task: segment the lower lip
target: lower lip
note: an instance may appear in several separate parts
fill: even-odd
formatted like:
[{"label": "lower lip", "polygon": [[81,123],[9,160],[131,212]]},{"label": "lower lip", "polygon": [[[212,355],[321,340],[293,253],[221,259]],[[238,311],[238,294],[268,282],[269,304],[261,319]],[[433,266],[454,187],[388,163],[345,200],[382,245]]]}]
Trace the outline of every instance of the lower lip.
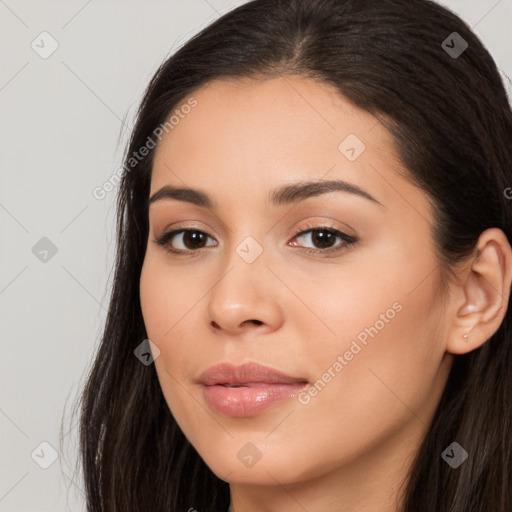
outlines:
[{"label": "lower lip", "polygon": [[306,383],[297,383],[295,384],[257,384],[249,386],[231,387],[220,385],[215,385],[203,386],[204,394],[206,401],[217,411],[227,416],[240,417],[244,417],[256,415],[274,404],[281,401],[294,396],[308,384]]}]

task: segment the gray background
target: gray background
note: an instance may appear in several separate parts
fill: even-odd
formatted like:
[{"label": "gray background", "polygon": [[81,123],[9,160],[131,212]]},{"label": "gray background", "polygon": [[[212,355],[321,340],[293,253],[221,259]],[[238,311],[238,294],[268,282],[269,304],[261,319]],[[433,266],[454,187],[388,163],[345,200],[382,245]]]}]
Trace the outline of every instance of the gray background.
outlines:
[{"label": "gray background", "polygon": [[[77,430],[70,413],[98,343],[107,308],[115,243],[114,219],[115,189],[100,201],[91,194],[121,166],[122,152],[133,123],[133,115],[145,86],[162,60],[201,28],[243,1],[222,0],[150,1],[46,1],[0,0],[0,42],[2,50],[0,70],[1,140],[0,227],[2,235],[0,272],[1,342],[0,375],[0,512],[84,510],[81,475],[75,472]],[[482,0],[476,1],[448,0],[441,2],[467,21],[487,46],[503,73],[512,77],[512,0]],[[61,453],[58,434],[64,420],[65,448]],[[47,59],[39,55],[50,50],[53,38],[59,46]]]}]

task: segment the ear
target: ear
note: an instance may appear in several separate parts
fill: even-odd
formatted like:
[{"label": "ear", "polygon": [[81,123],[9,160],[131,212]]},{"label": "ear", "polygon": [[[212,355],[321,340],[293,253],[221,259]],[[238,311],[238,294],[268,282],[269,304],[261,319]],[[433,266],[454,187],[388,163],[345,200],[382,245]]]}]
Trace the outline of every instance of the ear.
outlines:
[{"label": "ear", "polygon": [[508,306],[512,276],[512,249],[503,231],[497,228],[490,228],[483,232],[478,239],[474,253],[458,276],[457,283],[452,285],[453,289],[452,299],[455,311],[446,342],[446,350],[453,354],[460,354],[467,353],[481,346],[497,331],[503,320]]}]

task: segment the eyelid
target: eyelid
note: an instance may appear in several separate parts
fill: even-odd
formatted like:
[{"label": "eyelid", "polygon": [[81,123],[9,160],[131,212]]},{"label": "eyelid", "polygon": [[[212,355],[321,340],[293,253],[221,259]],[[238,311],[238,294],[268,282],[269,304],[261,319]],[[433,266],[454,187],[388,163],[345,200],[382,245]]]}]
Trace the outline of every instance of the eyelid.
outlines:
[{"label": "eyelid", "polygon": [[[349,233],[342,227],[340,227],[336,224],[340,224],[329,220],[327,221],[320,221],[314,222],[310,221],[296,230],[294,230],[294,237],[305,232],[312,230],[324,229],[328,229],[332,230],[339,231],[346,235],[347,237],[356,238],[356,236]],[[348,231],[355,231],[347,225],[343,225],[350,229]]]},{"label": "eyelid", "polygon": [[158,232],[162,233],[155,238],[160,238],[166,234],[170,232],[181,231],[200,231],[213,238],[217,237],[217,235],[211,235],[208,233],[215,233],[214,229],[206,223],[192,220],[193,221],[186,221],[168,224]]},{"label": "eyelid", "polygon": [[330,216],[326,210],[324,215],[321,214],[309,216],[302,221],[294,222],[290,225],[290,229],[291,227],[296,224],[306,228],[307,229],[311,229],[319,227],[327,227],[341,231],[345,233],[350,236],[356,237],[356,230],[350,225],[337,219],[337,218]]}]

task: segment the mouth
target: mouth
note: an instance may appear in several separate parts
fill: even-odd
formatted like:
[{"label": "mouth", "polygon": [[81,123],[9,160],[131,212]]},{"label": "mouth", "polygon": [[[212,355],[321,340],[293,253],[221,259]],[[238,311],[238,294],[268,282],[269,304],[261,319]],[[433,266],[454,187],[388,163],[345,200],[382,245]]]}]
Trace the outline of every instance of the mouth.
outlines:
[{"label": "mouth", "polygon": [[247,363],[237,366],[230,363],[221,363],[210,368],[201,375],[198,381],[202,386],[203,396],[207,404],[215,411],[226,416],[237,417],[244,417],[255,416],[275,404],[282,403],[294,396],[309,384],[305,378],[292,376],[268,366],[261,365],[254,363]]}]

